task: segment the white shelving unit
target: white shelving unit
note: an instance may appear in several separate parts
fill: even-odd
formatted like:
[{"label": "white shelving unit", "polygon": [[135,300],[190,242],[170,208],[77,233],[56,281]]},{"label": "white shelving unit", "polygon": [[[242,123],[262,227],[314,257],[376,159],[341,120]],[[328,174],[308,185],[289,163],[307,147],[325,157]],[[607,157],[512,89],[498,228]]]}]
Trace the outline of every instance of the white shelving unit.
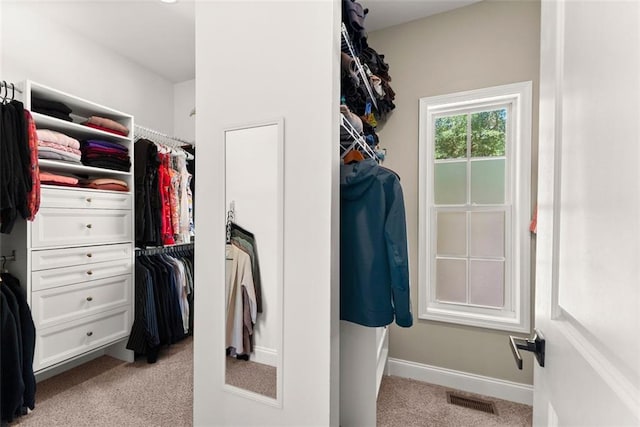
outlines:
[{"label": "white shelving unit", "polygon": [[[126,172],[55,160],[39,159],[40,170],[77,174],[92,177],[112,177],[127,182],[130,191],[124,192],[42,185],[40,209],[33,222],[21,220],[17,222],[12,233],[1,238],[2,253],[15,253],[15,261],[11,266],[11,273],[17,277],[25,289],[36,327],[36,348],[34,360],[34,372],[41,379],[63,370],[97,353],[107,354],[129,361],[133,361],[133,353],[125,349],[133,320],[134,262],[133,139],[134,117],[118,111],[32,81],[26,80],[20,87],[25,108],[31,110],[33,96],[66,104],[72,111],[73,123],[38,113],[32,113],[37,128],[57,131],[80,140],[93,139],[118,143],[128,148],[132,164],[131,170]],[[92,115],[109,118],[118,122],[130,129],[130,135],[125,137],[80,124]]]}]

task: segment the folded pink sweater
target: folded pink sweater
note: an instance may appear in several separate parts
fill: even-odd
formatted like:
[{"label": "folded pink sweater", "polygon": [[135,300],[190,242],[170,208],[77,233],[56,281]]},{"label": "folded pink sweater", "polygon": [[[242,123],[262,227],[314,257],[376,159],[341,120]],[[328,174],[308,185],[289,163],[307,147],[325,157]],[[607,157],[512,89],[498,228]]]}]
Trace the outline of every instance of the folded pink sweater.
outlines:
[{"label": "folded pink sweater", "polygon": [[62,133],[56,131],[45,129],[37,129],[38,141],[44,141],[58,144],[64,146],[70,147],[75,149],[79,149],[80,145],[79,141]]},{"label": "folded pink sweater", "polygon": [[129,134],[129,129],[123,125],[113,120],[107,118],[96,116],[92,116],[83,124],[88,125],[95,125],[99,127],[113,130],[126,136]]}]

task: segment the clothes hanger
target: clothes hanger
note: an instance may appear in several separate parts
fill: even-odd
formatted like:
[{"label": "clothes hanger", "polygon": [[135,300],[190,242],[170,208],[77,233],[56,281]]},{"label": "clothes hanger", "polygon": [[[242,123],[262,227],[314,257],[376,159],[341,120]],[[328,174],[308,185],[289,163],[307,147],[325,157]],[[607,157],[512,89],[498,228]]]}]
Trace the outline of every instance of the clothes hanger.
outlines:
[{"label": "clothes hanger", "polygon": [[364,155],[360,151],[353,149],[347,153],[343,159],[345,164],[347,164],[355,162],[359,162],[365,159]]}]

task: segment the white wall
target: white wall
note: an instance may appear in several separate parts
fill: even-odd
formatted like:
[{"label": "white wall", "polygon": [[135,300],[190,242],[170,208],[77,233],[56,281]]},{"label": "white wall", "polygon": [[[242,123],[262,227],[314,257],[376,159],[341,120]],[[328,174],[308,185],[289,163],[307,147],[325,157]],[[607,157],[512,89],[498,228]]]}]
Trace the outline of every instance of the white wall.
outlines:
[{"label": "white wall", "polygon": [[174,128],[173,135],[187,141],[195,141],[195,126],[196,116],[190,116],[191,111],[195,108],[196,79],[186,81],[174,84]]},{"label": "white wall", "polygon": [[[173,133],[173,84],[165,79],[111,51],[54,23],[38,11],[37,5],[31,2],[2,2],[2,24],[0,38],[0,75],[3,80],[18,82],[27,78],[66,92],[113,108],[135,116],[135,122],[168,134]],[[117,32],[117,22],[113,29]]]},{"label": "white wall", "polygon": [[404,193],[408,235],[411,291],[415,324],[410,328],[390,327],[390,357],[518,383],[532,384],[532,353],[524,352],[524,370],[516,369],[509,346],[508,332],[417,319],[419,295],[418,290],[418,207],[419,174],[418,165],[419,120],[419,98],[531,80],[533,84],[532,151],[532,199],[536,192],[537,174],[537,98],[539,67],[540,31],[540,1],[482,1],[466,7],[370,33],[368,43],[384,56],[390,67],[389,72],[393,79],[391,85],[396,93],[396,108],[379,132],[381,145],[389,150],[384,165],[399,173]]},{"label": "white wall", "polygon": [[[338,147],[339,63],[339,34],[340,2],[332,0],[308,2],[241,1],[198,2],[196,6],[197,139],[208,141],[199,145],[197,176],[199,191],[197,212],[196,281],[200,284],[195,308],[194,397],[194,425],[290,425],[338,425],[339,369],[338,194],[339,158]],[[215,286],[224,281],[224,231],[225,215],[223,129],[248,123],[264,122],[284,117],[284,294],[283,331],[282,408],[266,405],[226,391],[224,387],[224,286]]]}]

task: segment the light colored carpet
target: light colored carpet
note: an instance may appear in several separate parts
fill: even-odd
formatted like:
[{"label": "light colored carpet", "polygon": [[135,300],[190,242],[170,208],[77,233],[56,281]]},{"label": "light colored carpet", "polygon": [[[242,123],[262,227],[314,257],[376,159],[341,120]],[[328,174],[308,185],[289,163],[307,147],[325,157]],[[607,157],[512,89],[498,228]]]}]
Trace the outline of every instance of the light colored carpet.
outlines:
[{"label": "light colored carpet", "polygon": [[269,397],[276,398],[277,391],[276,378],[276,368],[271,366],[250,361],[244,361],[229,357],[227,357],[226,372],[226,383],[240,388],[264,395]]},{"label": "light colored carpet", "polygon": [[494,415],[467,408],[452,405],[447,402],[446,392],[451,389],[422,382],[393,376],[387,376],[383,378],[377,404],[377,412],[378,426],[383,427],[427,426],[432,427],[469,426],[532,426],[532,407],[498,399],[455,391],[465,396],[473,396],[494,402],[498,413]]},{"label": "light colored carpet", "polygon": [[105,356],[99,358],[37,384],[36,409],[26,416],[19,418],[16,424],[22,426],[64,427],[97,426],[192,426],[193,374],[192,338],[188,338],[163,350],[155,364],[148,364],[144,358],[132,363],[128,363]]},{"label": "light colored carpet", "polygon": [[[193,339],[189,338],[164,350],[155,364],[149,364],[143,359],[131,364],[104,356],[38,384],[36,410],[11,425],[54,427],[115,426],[163,426],[179,427],[192,425],[193,372]],[[492,415],[448,404],[446,400],[446,388],[408,379],[390,376],[383,379],[378,401],[378,427],[409,426],[531,426],[531,407],[501,400],[482,397],[495,402],[499,415]],[[234,385],[275,398],[275,368],[255,363],[228,359],[227,378]]]}]

